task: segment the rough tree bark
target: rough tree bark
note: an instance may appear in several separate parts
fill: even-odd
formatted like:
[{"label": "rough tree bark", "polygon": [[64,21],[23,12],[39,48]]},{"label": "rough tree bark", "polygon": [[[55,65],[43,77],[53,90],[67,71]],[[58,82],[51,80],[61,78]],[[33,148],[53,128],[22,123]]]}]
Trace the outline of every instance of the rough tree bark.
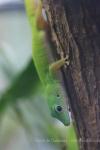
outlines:
[{"label": "rough tree bark", "polygon": [[100,2],[96,0],[43,0],[44,7],[47,13],[48,19],[50,24],[53,37],[53,42],[54,40],[59,54],[63,51],[65,54],[69,55],[70,63],[69,67],[67,69],[63,69],[63,75],[67,90],[69,98],[70,105],[75,119],[76,125],[78,131],[78,135],[80,139],[80,149],[85,150],[100,150],[100,27],[100,11],[99,6],[100,8]]}]

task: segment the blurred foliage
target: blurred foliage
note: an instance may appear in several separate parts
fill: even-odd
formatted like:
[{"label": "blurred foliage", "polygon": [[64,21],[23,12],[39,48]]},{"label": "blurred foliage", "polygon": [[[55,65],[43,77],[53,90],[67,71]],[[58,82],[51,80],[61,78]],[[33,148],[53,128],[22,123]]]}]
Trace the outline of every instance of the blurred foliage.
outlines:
[{"label": "blurred foliage", "polygon": [[0,113],[3,109],[4,111],[4,109],[7,104],[11,105],[11,103],[15,103],[20,97],[20,99],[22,98],[26,98],[33,94],[35,91],[33,90],[37,90],[36,89],[39,81],[38,76],[36,73],[36,71],[32,61],[29,61],[31,62],[27,65],[29,66],[26,66],[25,70],[24,70],[20,73],[19,74],[13,81],[11,85],[10,85],[6,91],[2,96],[0,100]]}]

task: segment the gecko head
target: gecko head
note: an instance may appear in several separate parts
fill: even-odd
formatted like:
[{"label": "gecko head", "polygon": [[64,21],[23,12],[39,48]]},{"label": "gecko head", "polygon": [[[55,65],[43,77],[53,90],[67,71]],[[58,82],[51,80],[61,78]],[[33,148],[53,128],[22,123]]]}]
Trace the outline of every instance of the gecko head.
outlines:
[{"label": "gecko head", "polygon": [[48,85],[48,86],[46,90],[47,95],[47,99],[49,107],[51,114],[51,116],[59,120],[60,121],[66,126],[70,125],[70,118],[69,113],[66,102],[64,101],[66,101],[66,97],[62,88],[61,89],[61,85],[57,84],[52,84]]},{"label": "gecko head", "polygon": [[59,120],[60,121],[66,126],[70,125],[70,120],[69,113],[67,109],[68,108],[66,108],[62,105],[61,104],[57,104],[55,103],[51,108],[51,113],[52,117],[53,117]]}]

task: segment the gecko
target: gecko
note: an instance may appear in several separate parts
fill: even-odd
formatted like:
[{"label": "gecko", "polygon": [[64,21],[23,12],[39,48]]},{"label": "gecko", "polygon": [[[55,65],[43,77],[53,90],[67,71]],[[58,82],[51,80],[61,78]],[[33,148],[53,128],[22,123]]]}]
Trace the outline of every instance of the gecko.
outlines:
[{"label": "gecko", "polygon": [[70,118],[68,109],[66,106],[66,97],[60,83],[59,82],[55,75],[58,70],[60,70],[60,68],[66,64],[69,65],[69,63],[68,56],[62,58],[54,62],[49,62],[45,45],[45,40],[44,42],[45,34],[45,28],[47,27],[47,23],[46,22],[43,18],[42,13],[42,2],[39,0],[25,0],[25,3],[27,15],[28,16],[32,31],[32,55],[34,63],[35,66],[41,82],[45,90],[46,99],[48,103],[49,108],[51,113],[51,116],[57,119],[63,123],[66,126],[70,125]]}]

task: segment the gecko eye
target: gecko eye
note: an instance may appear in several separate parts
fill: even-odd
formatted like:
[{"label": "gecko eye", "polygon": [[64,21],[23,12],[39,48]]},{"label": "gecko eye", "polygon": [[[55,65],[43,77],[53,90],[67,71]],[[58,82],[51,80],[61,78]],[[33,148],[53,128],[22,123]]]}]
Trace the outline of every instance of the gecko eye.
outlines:
[{"label": "gecko eye", "polygon": [[62,112],[63,109],[62,106],[58,105],[55,107],[56,112]]}]

